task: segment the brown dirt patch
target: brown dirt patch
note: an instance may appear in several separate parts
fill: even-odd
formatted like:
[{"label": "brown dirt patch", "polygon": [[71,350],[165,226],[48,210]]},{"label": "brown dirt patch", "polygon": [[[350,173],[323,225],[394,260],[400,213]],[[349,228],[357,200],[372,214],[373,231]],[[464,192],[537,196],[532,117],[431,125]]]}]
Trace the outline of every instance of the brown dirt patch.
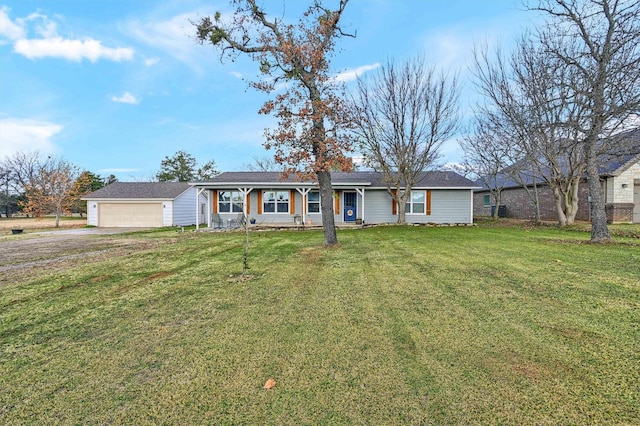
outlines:
[{"label": "brown dirt patch", "polygon": [[[36,229],[44,229],[55,228],[55,218],[47,217],[42,218],[0,218],[0,235],[10,235],[12,229],[21,229],[25,230]],[[62,229],[87,227],[87,223],[86,219],[74,219],[72,220],[61,220],[59,224]]]},{"label": "brown dirt patch", "polygon": [[105,256],[112,257],[123,257],[133,252],[151,248],[157,245],[157,242],[127,238],[104,237],[85,235],[58,235],[45,234],[15,239],[0,239],[0,287],[13,284],[29,277],[36,277],[44,271],[60,270],[100,260],[104,260]]}]

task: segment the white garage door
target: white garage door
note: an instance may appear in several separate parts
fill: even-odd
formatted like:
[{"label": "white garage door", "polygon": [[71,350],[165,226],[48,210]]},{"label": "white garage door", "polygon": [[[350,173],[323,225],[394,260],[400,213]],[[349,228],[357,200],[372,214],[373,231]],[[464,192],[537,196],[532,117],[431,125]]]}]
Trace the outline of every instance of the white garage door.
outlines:
[{"label": "white garage door", "polygon": [[162,214],[162,203],[100,203],[99,206],[98,226],[103,227],[163,227]]}]

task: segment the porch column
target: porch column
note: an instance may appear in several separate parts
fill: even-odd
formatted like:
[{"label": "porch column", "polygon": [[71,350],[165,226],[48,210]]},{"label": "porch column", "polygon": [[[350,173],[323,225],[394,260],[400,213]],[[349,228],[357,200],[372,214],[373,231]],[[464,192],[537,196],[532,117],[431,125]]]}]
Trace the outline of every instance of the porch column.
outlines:
[{"label": "porch column", "polygon": [[301,194],[302,198],[302,224],[304,225],[306,224],[307,202],[308,193],[310,192],[311,188],[296,188],[296,191]]},{"label": "porch column", "polygon": [[208,228],[212,228],[212,218],[211,220],[212,212],[212,199],[213,195],[212,191],[209,189],[205,191],[206,207],[207,220],[206,221]]},{"label": "porch column", "polygon": [[365,220],[365,189],[363,188],[355,188],[356,192],[361,196],[362,201],[361,214],[362,222],[363,224],[366,223]]},{"label": "porch column", "polygon": [[[196,209],[196,231],[200,230],[199,229],[200,221],[200,206],[199,199],[200,195],[206,190],[203,188],[197,188],[196,193],[195,201]],[[209,224],[209,220],[207,220],[208,225]]]}]

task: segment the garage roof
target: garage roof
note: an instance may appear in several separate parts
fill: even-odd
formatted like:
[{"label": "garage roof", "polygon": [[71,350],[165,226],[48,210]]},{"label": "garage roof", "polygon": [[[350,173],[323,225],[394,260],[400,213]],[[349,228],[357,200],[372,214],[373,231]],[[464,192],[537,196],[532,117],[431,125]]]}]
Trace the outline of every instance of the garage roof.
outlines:
[{"label": "garage roof", "polygon": [[81,198],[84,200],[97,199],[175,199],[191,187],[185,182],[114,182],[92,193]]}]

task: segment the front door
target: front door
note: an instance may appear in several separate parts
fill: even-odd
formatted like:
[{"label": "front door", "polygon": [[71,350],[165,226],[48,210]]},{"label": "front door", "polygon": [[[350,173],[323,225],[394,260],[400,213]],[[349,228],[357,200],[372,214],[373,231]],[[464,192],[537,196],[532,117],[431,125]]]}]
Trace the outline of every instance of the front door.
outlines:
[{"label": "front door", "polygon": [[357,194],[354,192],[344,192],[344,222],[355,222],[357,214]]}]

